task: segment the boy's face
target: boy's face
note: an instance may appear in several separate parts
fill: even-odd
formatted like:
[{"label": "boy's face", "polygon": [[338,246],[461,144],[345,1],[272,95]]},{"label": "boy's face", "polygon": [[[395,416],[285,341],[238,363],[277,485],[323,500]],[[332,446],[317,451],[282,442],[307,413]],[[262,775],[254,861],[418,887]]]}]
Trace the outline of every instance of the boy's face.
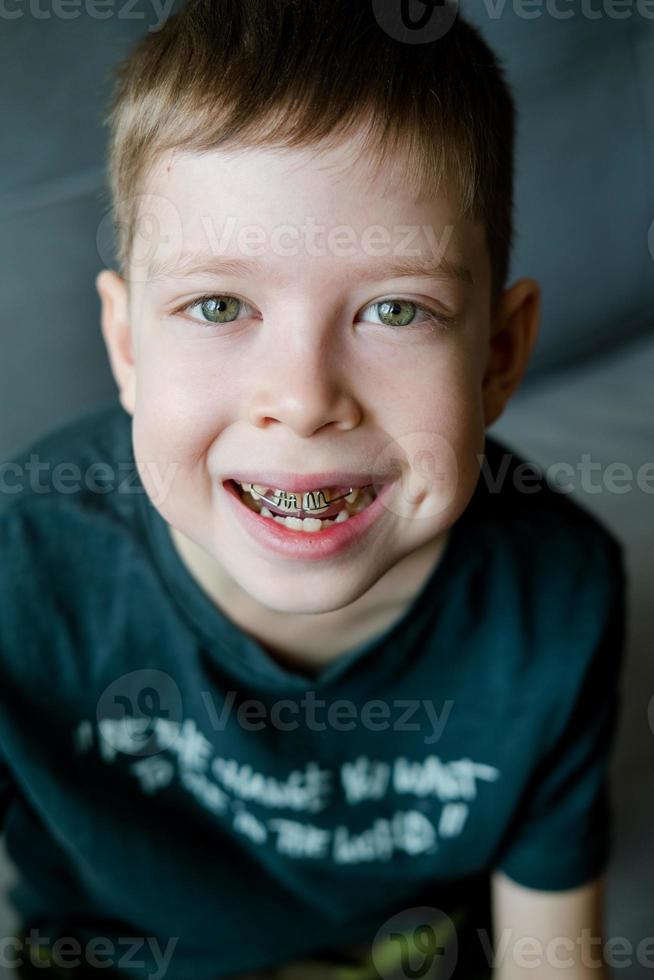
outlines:
[{"label": "boy's face", "polygon": [[[416,201],[404,185],[401,165],[375,173],[364,160],[352,163],[352,143],[319,155],[313,150],[251,150],[165,155],[149,180],[147,208],[127,283],[106,269],[96,280],[103,304],[103,330],[124,408],[132,414],[135,458],[144,487],[165,520],[206,554],[205,573],[235,585],[262,607],[284,613],[318,613],[342,609],[366,593],[384,575],[440,540],[465,509],[477,483],[486,426],[496,419],[520,378],[536,334],[538,286],[523,279],[504,295],[496,321],[490,321],[490,266],[483,227],[461,220],[445,195]],[[275,471],[300,476],[338,470],[372,475],[384,498],[371,525],[319,558],[321,532],[279,532],[308,539],[315,545],[310,555],[275,548],[246,526],[224,483],[235,474]],[[389,265],[432,263],[433,275],[400,274]],[[243,268],[217,268],[225,256],[242,262]]]}]

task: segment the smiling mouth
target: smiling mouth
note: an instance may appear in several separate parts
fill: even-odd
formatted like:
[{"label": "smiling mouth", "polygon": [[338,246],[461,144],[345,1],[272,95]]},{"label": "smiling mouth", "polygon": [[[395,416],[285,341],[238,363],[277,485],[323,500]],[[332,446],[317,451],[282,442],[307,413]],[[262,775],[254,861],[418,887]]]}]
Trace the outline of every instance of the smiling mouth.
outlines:
[{"label": "smiling mouth", "polygon": [[329,490],[298,494],[267,488],[256,489],[250,484],[241,485],[238,481],[230,480],[225,481],[232,486],[242,503],[261,517],[272,520],[294,530],[317,532],[338,523],[342,523],[369,506],[377,496],[374,486],[351,488],[347,493],[337,492],[331,497]]}]

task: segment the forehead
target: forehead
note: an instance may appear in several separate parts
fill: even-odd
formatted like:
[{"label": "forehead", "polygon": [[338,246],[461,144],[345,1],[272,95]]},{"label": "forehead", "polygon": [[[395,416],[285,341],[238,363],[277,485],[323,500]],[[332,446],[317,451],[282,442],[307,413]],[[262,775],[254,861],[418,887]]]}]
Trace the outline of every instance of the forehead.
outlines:
[{"label": "forehead", "polygon": [[459,215],[455,197],[445,179],[438,193],[416,195],[406,178],[407,161],[397,158],[380,165],[364,152],[355,137],[335,146],[302,148],[270,147],[211,150],[199,153],[176,150],[162,154],[149,175],[140,202],[134,239],[147,245],[150,278],[164,277],[201,266],[205,259],[224,257],[251,259],[266,256],[274,261],[274,271],[296,275],[303,261],[325,269],[377,265],[402,274],[438,266],[445,275],[474,284],[483,278],[486,257],[484,229]]}]

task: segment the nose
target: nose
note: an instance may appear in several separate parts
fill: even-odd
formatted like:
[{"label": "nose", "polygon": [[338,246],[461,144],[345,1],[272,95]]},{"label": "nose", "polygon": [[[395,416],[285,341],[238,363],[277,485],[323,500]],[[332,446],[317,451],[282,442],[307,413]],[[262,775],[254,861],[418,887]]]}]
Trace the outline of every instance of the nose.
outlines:
[{"label": "nose", "polygon": [[330,425],[343,431],[359,425],[362,414],[361,404],[355,394],[350,371],[344,369],[346,360],[343,351],[339,351],[316,338],[308,338],[289,344],[278,345],[266,358],[253,390],[249,407],[249,422],[260,428],[276,422],[284,424],[300,437],[307,437]]}]

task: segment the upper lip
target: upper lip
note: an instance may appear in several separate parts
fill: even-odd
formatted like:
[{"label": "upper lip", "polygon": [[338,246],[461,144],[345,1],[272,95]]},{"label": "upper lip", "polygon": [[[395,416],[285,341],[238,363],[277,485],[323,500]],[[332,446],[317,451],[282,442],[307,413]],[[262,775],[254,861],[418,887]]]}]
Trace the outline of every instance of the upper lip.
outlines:
[{"label": "upper lip", "polygon": [[225,480],[231,479],[241,483],[257,484],[267,488],[282,489],[300,493],[304,493],[318,488],[341,487],[361,487],[369,485],[379,485],[385,483],[388,479],[370,474],[366,474],[341,471],[334,471],[310,474],[290,473],[284,473],[277,471],[254,472],[250,471],[239,471],[224,477]]}]

